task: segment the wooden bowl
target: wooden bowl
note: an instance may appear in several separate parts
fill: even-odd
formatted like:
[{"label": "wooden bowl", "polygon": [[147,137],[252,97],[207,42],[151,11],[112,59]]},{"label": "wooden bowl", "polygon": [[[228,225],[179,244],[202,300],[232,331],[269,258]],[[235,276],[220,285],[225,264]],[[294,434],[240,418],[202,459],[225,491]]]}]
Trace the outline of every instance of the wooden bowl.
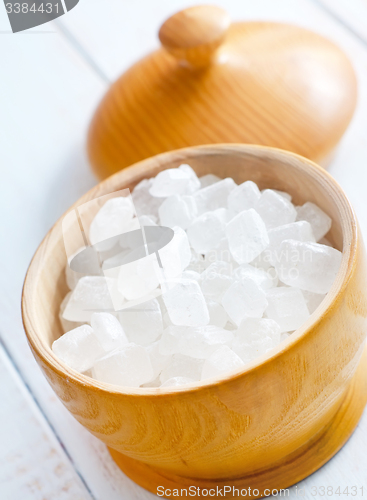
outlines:
[{"label": "wooden bowl", "polygon": [[64,277],[66,259],[60,221],[50,231],[35,254],[25,281],[22,304],[24,325],[33,354],[58,397],[79,422],[108,446],[115,461],[124,472],[144,488],[156,493],[158,485],[167,488],[187,488],[191,485],[207,488],[226,485],[260,490],[247,497],[256,498],[267,488],[285,488],[314,472],[337,452],[351,435],[363,411],[367,398],[367,354],[364,349],[367,329],[366,257],[355,214],[342,190],[331,176],[310,161],[289,152],[258,146],[234,145],[219,145],[187,148],[153,157],[115,174],[88,192],[73,208],[93,198],[124,188],[133,188],[142,178],[154,176],[161,170],[189,162],[199,175],[214,173],[221,177],[232,176],[238,184],[249,179],[258,183],[260,188],[274,188],[292,193],[295,204],[314,201],[334,220],[328,237],[343,254],[341,268],[327,298],[303,326],[273,351],[253,361],[242,370],[213,381],[207,381],[173,389],[140,389],[119,387],[93,380],[72,370],[53,354],[50,344],[62,334],[58,316],[59,306],[67,290]]},{"label": "wooden bowl", "polygon": [[183,10],[169,18],[161,27],[159,35],[162,46],[136,63],[114,82],[100,103],[91,122],[88,137],[88,149],[90,161],[97,176],[102,179],[136,162],[163,152],[200,144],[237,143],[259,144],[289,150],[326,166],[353,116],[357,97],[357,81],[352,65],[341,49],[322,36],[297,26],[271,22],[231,22],[228,14],[220,7],[201,5]]}]

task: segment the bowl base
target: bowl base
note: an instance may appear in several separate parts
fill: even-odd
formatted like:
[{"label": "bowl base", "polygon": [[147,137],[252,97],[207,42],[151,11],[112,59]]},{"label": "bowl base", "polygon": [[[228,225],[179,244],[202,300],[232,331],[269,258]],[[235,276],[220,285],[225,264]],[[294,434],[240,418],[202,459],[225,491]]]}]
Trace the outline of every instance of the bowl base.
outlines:
[{"label": "bowl base", "polygon": [[[212,480],[182,477],[158,471],[144,463],[130,458],[114,450],[109,448],[110,453],[117,466],[129,477],[140,486],[155,494],[167,489],[171,490],[171,495],[180,498],[189,498],[189,495],[174,495],[173,490],[187,489],[191,486],[202,489],[223,488],[229,486],[240,489],[259,491],[259,495],[247,494],[245,498],[252,499],[262,497],[266,489],[285,489],[302,480],[320,468],[340,450],[350,437],[357,426],[367,402],[367,345],[359,364],[357,371],[352,380],[341,405],[331,421],[309,442],[268,469],[259,471],[239,478],[231,479],[212,479]],[[238,498],[238,492],[234,496],[226,493],[225,498]],[[160,490],[156,489],[160,486]]]}]

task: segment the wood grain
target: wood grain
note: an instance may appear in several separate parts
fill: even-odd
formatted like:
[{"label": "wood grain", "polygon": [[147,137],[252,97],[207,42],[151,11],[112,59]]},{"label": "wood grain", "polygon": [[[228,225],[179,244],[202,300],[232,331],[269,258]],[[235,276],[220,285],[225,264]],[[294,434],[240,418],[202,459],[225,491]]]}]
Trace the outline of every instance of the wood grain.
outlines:
[{"label": "wood grain", "polygon": [[[212,16],[206,15],[212,22],[204,22],[202,12],[212,12],[208,6],[181,12],[165,22],[159,34],[165,48],[156,51],[136,63],[115,82],[101,102],[94,116],[89,130],[88,149],[91,162],[97,177],[104,178],[137,161],[162,152],[187,146],[214,143],[246,143],[272,146],[292,151],[318,162],[327,162],[351,120],[355,108],[357,91],[355,74],[349,61],[343,52],[331,42],[316,34],[298,27],[279,23],[259,22],[233,23],[226,31],[227,19],[221,9],[215,10]],[[223,38],[223,43],[213,52]]]},{"label": "wood grain", "polygon": [[[66,288],[63,272],[66,260],[59,221],[50,232],[35,255],[27,275],[23,298],[23,315],[26,332],[34,355],[59,398],[78,421],[115,451],[129,458],[143,463],[177,483],[182,476],[182,485],[191,477],[199,484],[224,479],[244,485],[255,478],[259,486],[269,486],[262,476],[276,464],[279,473],[275,487],[286,487],[317,469],[337,451],[354,430],[367,398],[362,372],[357,373],[366,339],[367,314],[365,254],[354,212],[339,186],[325,171],[303,158],[282,151],[252,146],[224,145],[210,147],[190,148],[146,160],[111,177],[85,195],[78,204],[118,189],[131,188],[144,177],[155,175],[160,171],[187,162],[201,175],[212,172],[222,177],[230,174],[238,183],[248,179],[256,180],[261,188],[270,187],[291,192],[297,205],[307,200],[315,202],[333,218],[333,227],[329,238],[343,251],[343,260],[339,274],[320,311],[269,356],[264,356],[253,362],[243,371],[215,382],[204,382],[177,390],[119,388],[92,380],[71,370],[53,355],[50,345],[61,333],[57,312]],[[313,459],[300,464],[292,460],[308,442],[311,448],[323,432],[327,437],[328,445],[324,455],[308,453]],[[343,433],[333,433],[333,441],[323,430],[342,419]],[[152,477],[150,489],[154,491],[157,485]]]},{"label": "wood grain", "polygon": [[[35,500],[78,500],[93,500],[83,484],[54,434],[37,407],[25,386],[19,377],[2,347],[0,345],[0,393],[1,403],[0,418],[1,422],[0,431],[1,452],[0,457],[0,487],[2,500],[30,499]],[[32,450],[32,461],[29,451]]]}]

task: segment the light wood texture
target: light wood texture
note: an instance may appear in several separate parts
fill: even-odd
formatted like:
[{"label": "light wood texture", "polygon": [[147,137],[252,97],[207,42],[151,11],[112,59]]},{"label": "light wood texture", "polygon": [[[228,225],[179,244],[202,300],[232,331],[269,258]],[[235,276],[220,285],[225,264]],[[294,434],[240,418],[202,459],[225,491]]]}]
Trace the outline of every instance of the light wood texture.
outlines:
[{"label": "light wood texture", "polygon": [[367,44],[367,0],[318,0],[320,4],[325,8],[327,12],[334,16],[347,26]]},{"label": "light wood texture", "polygon": [[[0,344],[0,397],[1,401],[0,416],[1,423],[0,430],[0,488],[2,500],[30,499],[35,500],[78,500],[91,500],[91,497],[83,484],[54,434],[37,407],[28,391],[19,377]],[[29,461],[31,449],[33,462]],[[37,466],[42,463],[42,467]]]},{"label": "light wood texture", "polygon": [[[238,182],[250,179],[256,181],[261,188],[270,187],[290,192],[298,205],[308,200],[316,203],[332,217],[334,223],[329,238],[344,254],[339,274],[321,310],[272,354],[251,363],[244,371],[212,383],[204,382],[177,390],[119,388],[92,380],[68,368],[51,352],[51,344],[61,333],[57,311],[66,290],[64,271],[66,260],[60,221],[55,225],[39,248],[28,271],[23,293],[23,317],[27,336],[36,359],[59,398],[79,422],[113,449],[131,459],[128,470],[134,468],[134,460],[144,463],[158,475],[185,486],[189,479],[201,485],[223,481],[245,486],[251,477],[259,487],[287,487],[316,470],[340,448],[355,428],[367,399],[364,368],[357,372],[367,336],[367,302],[365,288],[367,272],[363,245],[354,213],[341,189],[325,171],[303,158],[282,151],[252,146],[225,145],[213,147],[190,148],[149,159],[106,180],[84,196],[75,206],[94,198],[122,188],[131,188],[143,178],[156,175],[160,170],[188,162],[200,175],[212,172],[222,177],[231,176]],[[307,447],[321,448],[317,440],[323,435],[328,445],[322,454],[308,454],[308,460],[292,460]],[[342,426],[341,433],[325,432],[326,427],[333,429],[338,425]],[[149,489],[155,492],[157,487],[152,473]],[[137,470],[133,478],[146,487]],[[278,472],[276,482],[272,471],[274,466]]]},{"label": "light wood texture", "polygon": [[251,143],[277,147],[295,152],[315,161],[326,163],[350,122],[356,103],[356,80],[352,66],[342,51],[329,41],[314,33],[290,25],[260,22],[234,23],[227,29],[228,19],[221,9],[207,6],[187,9],[177,14],[164,23],[160,31],[160,38],[165,48],[156,51],[135,64],[115,82],[100,104],[90,126],[88,142],[89,156],[97,177],[104,178],[137,161],[162,152],[192,145],[216,143]]},{"label": "light wood texture", "polygon": [[216,50],[224,40],[231,22],[228,13],[224,10],[218,7],[212,6],[198,6],[186,9],[170,17],[161,27],[159,33],[159,38],[164,48],[183,64],[199,68],[207,65],[211,63]]}]

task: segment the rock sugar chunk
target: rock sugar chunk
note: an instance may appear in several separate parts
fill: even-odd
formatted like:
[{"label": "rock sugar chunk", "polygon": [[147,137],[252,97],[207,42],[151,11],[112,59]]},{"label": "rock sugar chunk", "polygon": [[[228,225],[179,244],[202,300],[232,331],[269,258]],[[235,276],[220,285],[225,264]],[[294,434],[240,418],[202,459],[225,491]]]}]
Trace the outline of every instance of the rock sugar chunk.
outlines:
[{"label": "rock sugar chunk", "polygon": [[107,240],[112,237],[117,236],[129,230],[130,224],[135,214],[135,211],[132,199],[129,195],[128,197],[117,197],[109,199],[98,212],[91,223],[89,231],[89,238],[92,245],[96,245],[98,250],[103,251],[110,249],[115,245],[115,241]]},{"label": "rock sugar chunk", "polygon": [[310,242],[316,242],[310,223],[306,221],[298,221],[271,229],[268,231],[269,241],[269,245],[270,259],[273,264],[280,258],[280,251],[279,247],[284,240],[292,239],[297,241]]},{"label": "rock sugar chunk", "polygon": [[90,369],[98,358],[105,355],[105,352],[102,346],[98,340],[92,329],[89,325],[83,325],[64,334],[60,338],[53,342],[52,347],[53,352],[66,364],[71,368],[76,370],[81,373]]},{"label": "rock sugar chunk", "polygon": [[159,303],[157,299],[153,299],[130,308],[126,308],[119,312],[119,319],[124,330],[130,342],[140,345],[146,346],[156,341],[156,339],[163,333],[163,324],[162,315]]},{"label": "rock sugar chunk", "polygon": [[254,208],[260,199],[261,195],[260,191],[255,183],[251,181],[246,181],[238,186],[229,193],[228,200],[228,209],[236,213],[237,213]]},{"label": "rock sugar chunk", "polygon": [[267,317],[274,320],[280,326],[281,332],[287,332],[297,330],[307,320],[310,314],[307,307],[303,294],[298,288],[288,287],[278,287],[268,291],[266,296],[268,301],[268,306],[266,310]]},{"label": "rock sugar chunk", "polygon": [[235,338],[232,344],[233,351],[237,353],[244,362],[248,362],[265,353],[280,343],[281,333],[280,327],[273,319],[257,318],[245,318],[238,329],[235,333]]},{"label": "rock sugar chunk", "polygon": [[[153,371],[153,380],[158,379],[161,373],[170,361],[173,356],[161,354],[160,349],[160,341],[158,340],[146,346],[146,350],[149,356],[152,365]],[[160,379],[158,385],[160,385]]]},{"label": "rock sugar chunk", "polygon": [[164,388],[165,387],[176,387],[181,386],[195,382],[193,379],[186,377],[174,377],[164,382],[160,387]]},{"label": "rock sugar chunk", "polygon": [[162,171],[154,178],[151,186],[149,192],[152,196],[160,198],[178,195],[191,194],[198,190],[201,186],[200,182],[193,169],[189,165],[183,164],[177,169],[167,169]]},{"label": "rock sugar chunk", "polygon": [[208,174],[199,178],[201,184],[201,188],[204,188],[213,184],[221,180],[219,177],[213,174]]},{"label": "rock sugar chunk", "polygon": [[128,339],[120,323],[116,317],[109,313],[105,313],[94,313],[91,318],[91,325],[95,335],[106,352],[123,347],[129,343]]},{"label": "rock sugar chunk", "polygon": [[269,240],[266,228],[262,219],[254,209],[251,209],[240,213],[229,222],[226,227],[226,233],[228,240],[230,250],[233,257],[238,264],[248,263],[255,259],[269,244]]},{"label": "rock sugar chunk", "polygon": [[118,291],[128,300],[134,300],[143,297],[153,291],[159,286],[161,273],[159,267],[156,255],[151,253],[150,255],[128,263],[120,267],[118,278]]},{"label": "rock sugar chunk", "polygon": [[297,215],[297,220],[301,221],[302,220],[307,221],[311,224],[314,235],[317,241],[323,238],[329,231],[331,227],[332,223],[331,218],[316,205],[311,202],[307,202],[302,206],[296,207]]},{"label": "rock sugar chunk", "polygon": [[212,212],[207,212],[203,214],[194,221],[187,230],[187,234],[191,245],[196,252],[203,254],[218,246],[219,246],[221,240],[225,234],[225,227],[226,223],[225,216],[221,210],[216,210]]},{"label": "rock sugar chunk", "polygon": [[191,261],[192,255],[187,235],[185,231],[177,226],[173,228],[174,235],[171,241],[166,245],[161,248],[158,252],[162,267],[164,276],[166,279],[180,277],[183,271],[187,268]]},{"label": "rock sugar chunk", "polygon": [[220,302],[225,291],[230,287],[233,282],[233,269],[230,263],[222,261],[218,261],[213,263],[202,272],[200,282],[202,291],[205,296],[206,297],[215,301]]},{"label": "rock sugar chunk", "polygon": [[180,354],[173,354],[169,359],[165,366],[162,370],[160,375],[160,379],[163,384],[168,380],[175,377],[182,377],[189,378],[195,381],[199,381],[201,377],[201,374],[204,361],[201,359],[196,359],[189,356],[184,355]]},{"label": "rock sugar chunk", "polygon": [[315,311],[325,298],[326,294],[318,294],[304,290],[302,292],[304,297],[310,314],[311,314]]},{"label": "rock sugar chunk", "polygon": [[228,321],[228,316],[225,310],[221,304],[217,302],[210,299],[207,299],[207,305],[209,313],[210,319],[210,324],[219,327],[224,328]]},{"label": "rock sugar chunk", "polygon": [[137,387],[152,380],[154,375],[153,370],[149,356],[144,347],[129,342],[128,345],[118,350],[112,352],[95,362],[93,369],[93,377],[99,381],[117,385],[132,387]]},{"label": "rock sugar chunk", "polygon": [[227,208],[228,197],[230,193],[237,186],[233,179],[229,178],[226,178],[208,186],[198,191],[193,195],[196,203],[199,215],[208,212],[213,211],[219,208]]},{"label": "rock sugar chunk", "polygon": [[144,179],[135,187],[132,193],[132,198],[135,208],[137,216],[139,217],[147,215],[158,217],[158,210],[160,206],[164,200],[164,198],[157,198],[152,196],[149,191],[153,183],[153,179]]},{"label": "rock sugar chunk", "polygon": [[79,280],[67,304],[63,314],[63,318],[69,321],[85,322],[89,322],[93,313],[95,312],[112,311],[114,310],[110,294],[107,278],[98,276],[86,276]]},{"label": "rock sugar chunk", "polygon": [[160,222],[162,226],[172,227],[178,226],[186,230],[193,222],[197,214],[196,202],[192,196],[173,195],[166,199],[159,208],[159,212]]},{"label": "rock sugar chunk", "polygon": [[315,243],[301,242],[293,240],[284,240],[280,246],[280,254],[279,261],[275,264],[280,280],[287,285],[297,287],[303,290],[319,294],[324,294],[328,292],[335,279],[340,267],[342,255],[341,252],[331,247]]},{"label": "rock sugar chunk", "polygon": [[204,380],[210,378],[218,377],[224,375],[229,372],[241,369],[244,365],[244,363],[240,357],[232,350],[227,346],[222,346],[213,353],[209,358],[205,360],[202,372],[202,376],[201,379]]},{"label": "rock sugar chunk", "polygon": [[240,281],[235,281],[224,294],[222,300],[222,304],[228,315],[235,324],[239,326],[242,321],[245,317],[256,317],[261,318],[268,304],[264,291],[250,278],[245,278]]},{"label": "rock sugar chunk", "polygon": [[174,325],[197,326],[203,326],[208,324],[209,320],[209,313],[205,299],[199,285],[195,280],[182,280],[169,283],[170,288],[165,291],[162,296],[165,305],[170,319]]},{"label": "rock sugar chunk", "polygon": [[164,330],[160,344],[160,352],[165,355],[174,354],[181,354],[199,359],[205,359],[216,350],[219,346],[230,344],[233,339],[233,335],[230,331],[210,325],[205,327],[189,328],[173,326],[169,327]]},{"label": "rock sugar chunk", "polygon": [[292,203],[283,196],[270,189],[267,189],[262,192],[261,197],[255,208],[263,220],[268,230],[282,225],[293,223],[296,220],[297,214],[296,210]]},{"label": "rock sugar chunk", "polygon": [[240,281],[243,279],[248,278],[252,279],[261,289],[266,290],[272,288],[276,286],[278,281],[275,269],[271,268],[265,271],[264,269],[258,268],[249,264],[243,264],[234,270],[234,278]]}]

